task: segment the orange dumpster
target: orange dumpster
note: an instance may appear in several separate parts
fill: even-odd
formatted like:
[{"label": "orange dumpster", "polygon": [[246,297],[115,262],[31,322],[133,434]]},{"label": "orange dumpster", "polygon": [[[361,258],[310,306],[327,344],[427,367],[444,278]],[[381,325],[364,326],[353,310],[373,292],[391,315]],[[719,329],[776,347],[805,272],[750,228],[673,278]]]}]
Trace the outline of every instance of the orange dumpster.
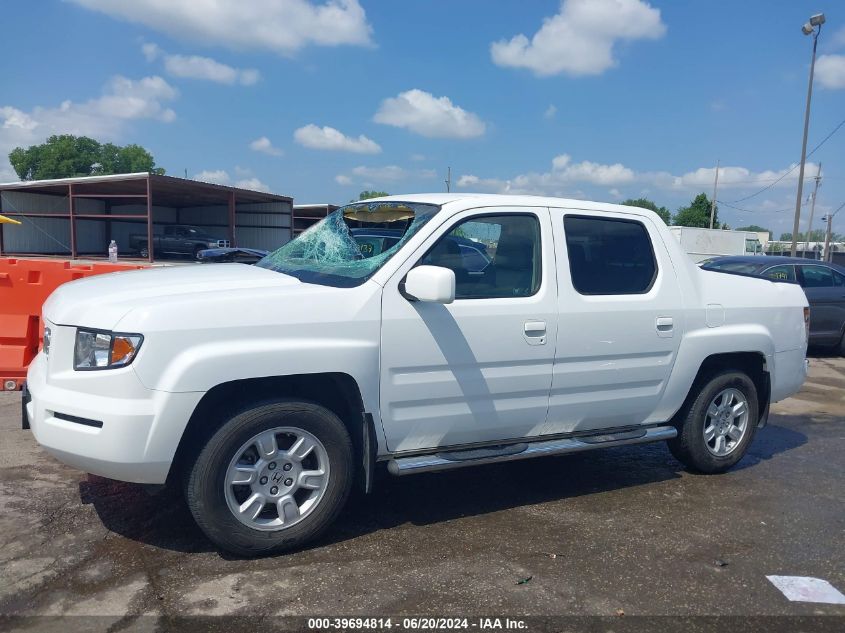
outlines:
[{"label": "orange dumpster", "polygon": [[29,364],[38,352],[43,338],[42,305],[47,298],[59,285],[76,279],[99,274],[143,268],[144,265],[103,263],[75,264],[67,260],[35,259],[0,258],[0,389],[13,390],[21,388]]}]

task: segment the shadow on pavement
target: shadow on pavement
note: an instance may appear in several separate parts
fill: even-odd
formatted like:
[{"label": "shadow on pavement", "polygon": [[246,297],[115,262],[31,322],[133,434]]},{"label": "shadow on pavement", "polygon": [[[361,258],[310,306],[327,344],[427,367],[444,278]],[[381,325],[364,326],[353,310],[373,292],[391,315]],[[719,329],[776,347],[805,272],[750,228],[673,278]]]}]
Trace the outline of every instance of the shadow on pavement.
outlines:
[{"label": "shadow on pavement", "polygon": [[[548,457],[398,478],[379,472],[371,495],[353,492],[353,499],[329,533],[313,546],[340,542],[366,534],[404,524],[428,525],[464,517],[481,515],[524,506],[662,482],[680,477],[681,468],[663,443],[649,445],[611,448],[560,457]],[[116,534],[141,543],[176,552],[202,552],[216,549],[198,529],[178,490],[170,488],[152,495],[141,486],[91,476],[78,486],[82,502],[92,504],[105,527]],[[756,436],[748,455],[734,469],[741,470],[802,445],[808,438],[802,433],[771,423]]]}]

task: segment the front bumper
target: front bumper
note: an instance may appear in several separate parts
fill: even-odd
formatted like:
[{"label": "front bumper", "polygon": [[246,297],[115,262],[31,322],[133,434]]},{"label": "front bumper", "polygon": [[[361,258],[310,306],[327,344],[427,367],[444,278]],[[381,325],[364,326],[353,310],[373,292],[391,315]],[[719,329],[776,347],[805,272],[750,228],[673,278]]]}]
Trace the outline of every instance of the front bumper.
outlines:
[{"label": "front bumper", "polygon": [[189,418],[203,394],[198,392],[172,393],[137,388],[140,383],[132,370],[127,367],[126,380],[133,381],[132,388],[125,390],[132,398],[114,391],[107,395],[87,393],[59,386],[48,380],[47,358],[41,352],[29,367],[27,385],[30,401],[24,403],[24,415],[37,442],[49,453],[63,463],[86,472],[117,480],[140,483],[160,484],[165,482],[178,444]]}]

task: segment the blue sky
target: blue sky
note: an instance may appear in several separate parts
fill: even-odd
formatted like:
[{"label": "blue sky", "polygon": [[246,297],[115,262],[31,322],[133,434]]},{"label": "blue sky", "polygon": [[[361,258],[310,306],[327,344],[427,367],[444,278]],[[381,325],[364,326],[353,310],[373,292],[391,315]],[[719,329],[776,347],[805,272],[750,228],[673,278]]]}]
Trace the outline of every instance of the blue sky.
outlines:
[{"label": "blue sky", "polygon": [[[395,193],[443,190],[447,165],[456,190],[548,194],[611,201],[644,195],[673,210],[701,191],[711,194],[715,161],[721,160],[720,217],[734,227],[755,222],[779,232],[791,230],[797,169],[764,193],[736,202],[770,184],[799,160],[804,102],[812,41],[799,30],[810,15],[823,10],[828,20],[821,33],[810,137],[811,148],[845,119],[845,7],[835,0],[654,1],[626,0],[459,0],[319,0],[43,0],[6,0],[0,51],[0,181],[14,178],[5,156],[12,147],[40,142],[51,133],[69,132],[148,147],[168,173],[270,190],[293,196],[297,202],[344,202],[370,187]],[[820,160],[824,169],[813,228],[821,228],[821,215],[845,202],[845,126],[809,159],[807,184]],[[845,231],[844,211],[835,220],[834,230]]]}]

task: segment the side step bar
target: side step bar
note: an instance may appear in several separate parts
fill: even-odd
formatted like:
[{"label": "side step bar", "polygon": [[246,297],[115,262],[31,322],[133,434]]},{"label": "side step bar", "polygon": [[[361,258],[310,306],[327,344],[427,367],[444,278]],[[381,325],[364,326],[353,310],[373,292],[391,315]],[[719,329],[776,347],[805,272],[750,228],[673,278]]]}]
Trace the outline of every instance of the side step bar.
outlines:
[{"label": "side step bar", "polygon": [[499,447],[463,450],[390,459],[387,466],[390,473],[398,476],[426,472],[438,471],[467,466],[579,452],[605,447],[638,444],[670,439],[677,436],[677,429],[672,426],[662,426],[613,434],[599,434],[574,438],[561,439],[515,444]]}]

